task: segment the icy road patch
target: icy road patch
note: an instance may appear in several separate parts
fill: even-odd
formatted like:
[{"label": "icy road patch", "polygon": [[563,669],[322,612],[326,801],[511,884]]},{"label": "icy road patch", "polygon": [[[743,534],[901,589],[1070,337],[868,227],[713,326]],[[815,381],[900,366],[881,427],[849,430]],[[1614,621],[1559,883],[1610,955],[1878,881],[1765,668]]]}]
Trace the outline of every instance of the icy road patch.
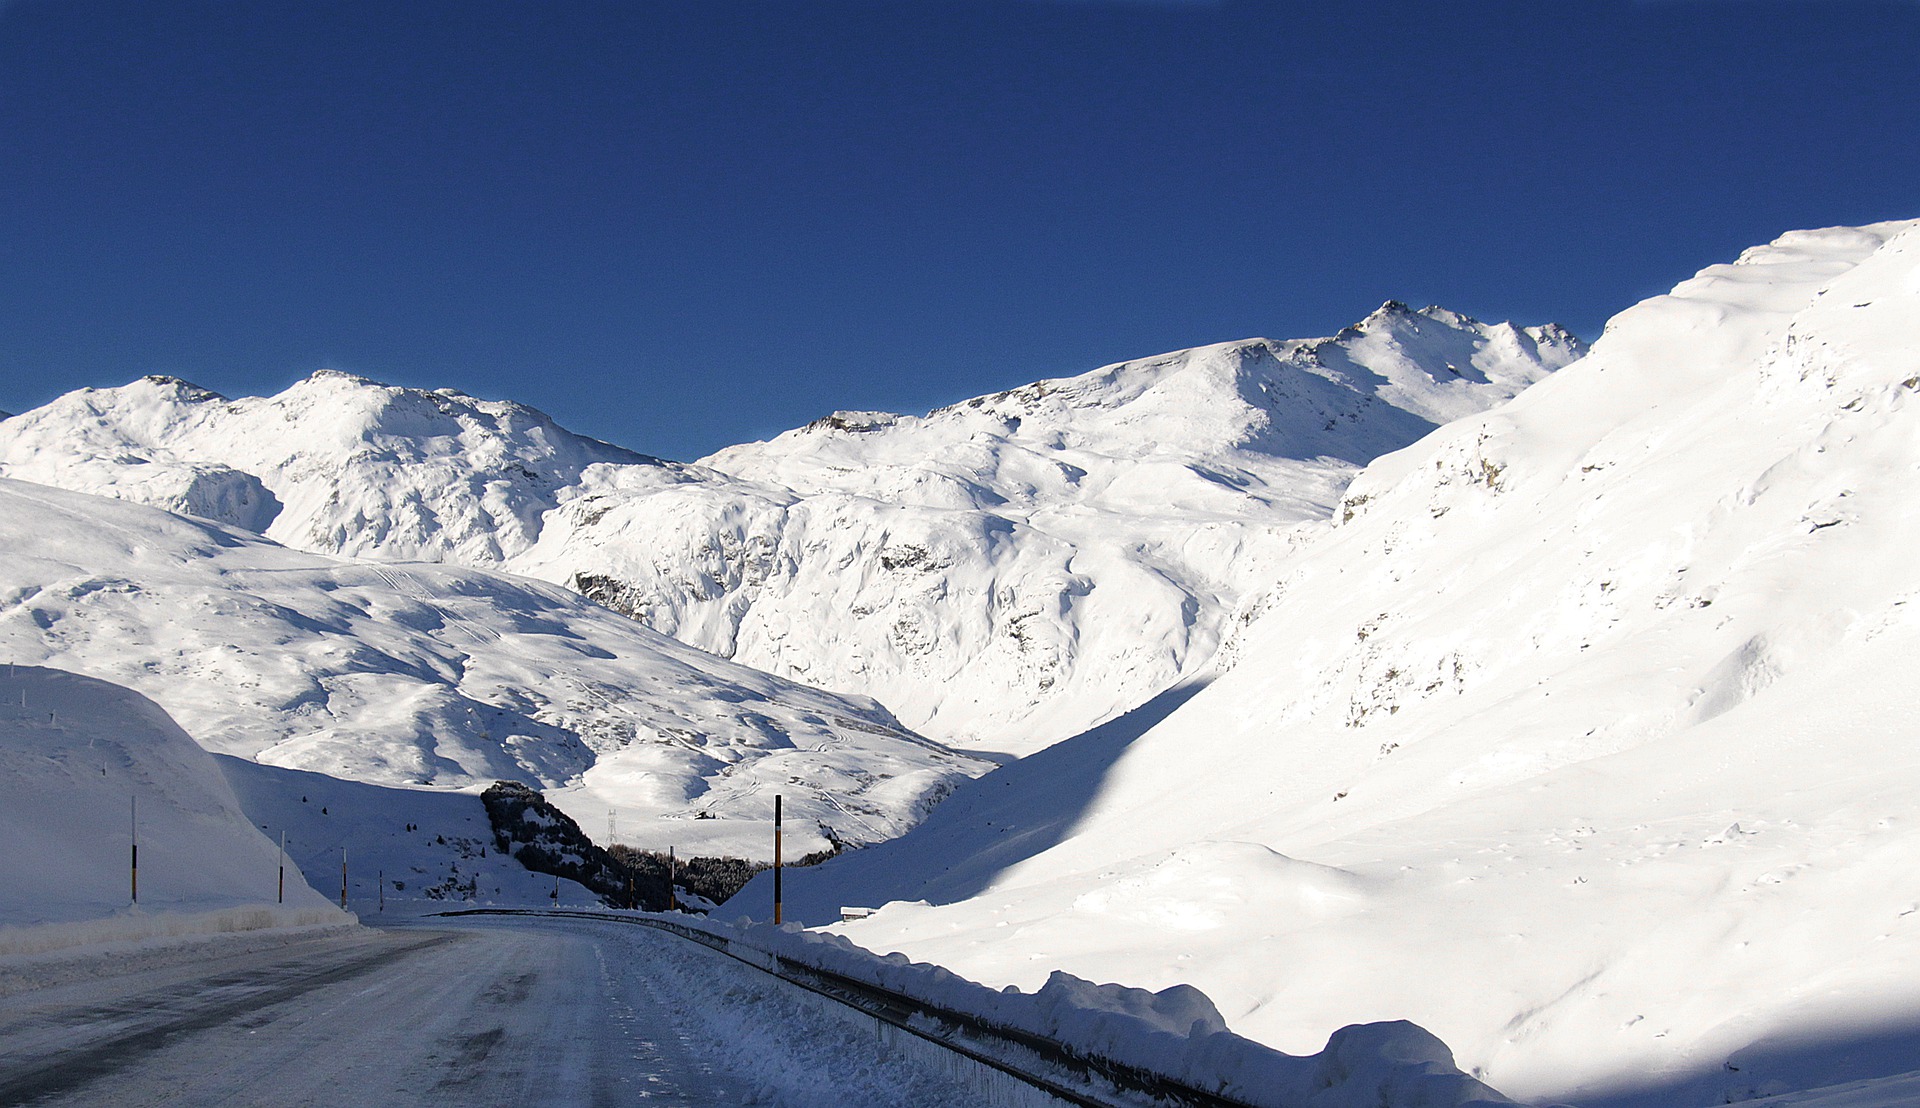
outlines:
[{"label": "icy road patch", "polygon": [[236,1102],[510,1105],[539,1104],[784,1105],[812,1108],[853,1103],[939,1106],[971,1103],[959,1087],[880,1054],[873,1040],[836,1021],[822,1021],[782,993],[783,987],[710,951],[649,930],[561,920],[431,921],[431,927],[371,930],[39,990],[11,997],[0,1022],[0,1103],[155,1105],[206,1105]]}]

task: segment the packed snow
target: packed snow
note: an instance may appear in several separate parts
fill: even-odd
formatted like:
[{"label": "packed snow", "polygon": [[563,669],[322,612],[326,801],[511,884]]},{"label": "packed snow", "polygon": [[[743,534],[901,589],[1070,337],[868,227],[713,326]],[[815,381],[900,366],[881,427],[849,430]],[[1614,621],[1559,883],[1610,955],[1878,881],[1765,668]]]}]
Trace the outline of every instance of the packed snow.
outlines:
[{"label": "packed snow", "polygon": [[570,434],[536,411],[456,393],[397,388],[327,370],[273,397],[230,400],[173,378],[149,378],[118,389],[82,390],[0,424],[0,475],[151,504],[253,530],[292,547],[324,554],[502,568],[566,585],[697,647],[814,686],[879,698],[912,727],[947,742],[1006,752],[1028,752],[1130,708],[1205,664],[1245,592],[1291,548],[1291,526],[1326,517],[1359,466],[1459,416],[1499,403],[1584,352],[1581,341],[1555,326],[1521,328],[1393,302],[1329,339],[1227,343],[1135,361],[966,401],[921,417],[842,411],[768,442],[730,448],[691,467],[663,462]]},{"label": "packed snow", "polygon": [[770,857],[774,789],[786,795],[790,849],[802,853],[889,838],[913,823],[955,783],[988,767],[909,733],[875,702],[817,691],[711,657],[549,584],[445,565],[360,563],[293,551],[244,531],[131,503],[0,479],[0,656],[74,670],[125,684],[158,701],[209,751],[374,784],[478,790],[500,778],[541,786],[589,830],[614,817],[624,842],[691,853]]},{"label": "packed snow", "polygon": [[[1890,1103],[1920,1064],[1920,897],[1900,876],[1920,865],[1920,763],[1912,755],[1912,660],[1920,650],[1914,497],[1920,438],[1920,223],[1794,232],[1615,317],[1589,356],[1489,413],[1459,420],[1360,474],[1333,520],[1286,559],[1213,670],[1123,718],[967,785],[914,834],[793,877],[786,889],[790,916],[824,924],[845,904],[879,909],[834,929],[877,951],[900,950],[991,984],[1035,988],[1054,970],[1157,989],[1188,983],[1207,991],[1234,1029],[1287,1052],[1313,1051],[1343,1024],[1407,1018],[1447,1041],[1463,1067],[1510,1095],[1606,1106],[1704,1104],[1791,1093],[1778,1103]],[[758,911],[767,889],[752,884],[736,902]]]}]

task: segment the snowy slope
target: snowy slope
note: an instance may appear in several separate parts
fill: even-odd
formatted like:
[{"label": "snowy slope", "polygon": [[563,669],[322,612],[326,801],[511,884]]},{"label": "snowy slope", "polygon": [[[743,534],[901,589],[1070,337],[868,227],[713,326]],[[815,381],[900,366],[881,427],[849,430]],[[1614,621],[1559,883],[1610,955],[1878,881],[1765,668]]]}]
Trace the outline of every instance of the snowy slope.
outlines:
[{"label": "snowy slope", "polygon": [[786,677],[879,698],[910,724],[943,739],[1013,751],[1031,750],[1135,705],[1205,662],[1247,586],[1288,549],[1291,525],[1326,516],[1359,465],[1456,417],[1501,401],[1581,354],[1580,341],[1554,327],[1523,329],[1392,303],[1331,339],[1227,343],[1131,362],[965,402],[921,417],[842,412],[772,441],[728,449],[694,467],[663,463],[570,434],[529,408],[322,372],[275,397],[229,400],[168,377],[76,393],[0,424],[0,475],[132,500],[246,527],[308,552],[504,568],[570,586],[689,644]]},{"label": "snowy slope", "polygon": [[1920,651],[1920,525],[1911,509],[1920,480],[1920,222],[1793,233],[1619,315],[1587,359],[1490,414],[1463,420],[1372,466],[1352,485],[1336,523],[1286,561],[1257,621],[1232,643],[1205,685],[969,785],[915,836],[839,861],[788,885],[789,911],[821,920],[840,904],[905,900],[843,930],[864,944],[939,962],[988,982],[1036,986],[1051,968],[1152,988],[1188,981],[1209,993],[1236,1029],[1286,1050],[1309,1050],[1346,1022],[1405,1017],[1437,1033],[1472,1070],[1509,1094],[1597,1104],[1695,1105],[1920,1070],[1920,897],[1902,876],[1920,862],[1920,759],[1914,758],[1912,670]]},{"label": "snowy slope", "polygon": [[824,849],[826,829],[846,842],[871,842],[903,831],[954,782],[986,767],[905,732],[878,704],[812,690],[713,658],[550,585],[480,571],[421,564],[361,564],[292,551],[245,532],[124,502],[0,479],[0,657],[62,666],[122,682],[161,703],[211,751],[378,784],[469,788],[507,777],[558,790],[553,798],[591,830],[613,810],[627,842],[757,856],[771,852],[766,825],[775,788],[785,794],[795,849]]},{"label": "snowy slope", "polygon": [[[11,664],[0,669],[0,837],[7,845],[0,853],[0,955],[16,953],[23,933],[9,930],[122,916],[214,912],[276,903],[277,847],[252,825],[209,756],[157,704],[123,687],[53,669]],[[293,874],[285,897],[290,919],[299,913],[346,920],[325,911],[327,902]],[[130,835],[137,832],[139,847],[138,908],[131,910]],[[121,927],[119,937],[139,935],[138,927]]]},{"label": "snowy slope", "polygon": [[512,562],[519,570],[574,586],[679,638],[761,669],[877,697],[916,727],[946,740],[1024,754],[1130,708],[1204,664],[1245,590],[1289,549],[1292,525],[1325,517],[1360,464],[1421,437],[1437,423],[1498,403],[1582,353],[1580,342],[1559,329],[1487,325],[1435,307],[1417,311],[1394,302],[1333,338],[1285,342],[1260,339],[1181,351],[967,401],[920,417],[844,411],[768,442],[729,448],[699,463],[735,480],[696,482],[618,471],[550,515],[537,547]]},{"label": "snowy slope", "polygon": [[[348,907],[368,922],[472,906],[497,904],[547,907],[554,902],[555,878],[534,872],[495,848],[489,819],[480,798],[473,793],[381,786],[218,755],[213,756],[246,811],[272,838],[284,834],[289,865],[297,867],[317,888],[338,899],[345,860]],[[600,898],[574,882],[562,880],[559,884],[561,906],[601,906]]]}]

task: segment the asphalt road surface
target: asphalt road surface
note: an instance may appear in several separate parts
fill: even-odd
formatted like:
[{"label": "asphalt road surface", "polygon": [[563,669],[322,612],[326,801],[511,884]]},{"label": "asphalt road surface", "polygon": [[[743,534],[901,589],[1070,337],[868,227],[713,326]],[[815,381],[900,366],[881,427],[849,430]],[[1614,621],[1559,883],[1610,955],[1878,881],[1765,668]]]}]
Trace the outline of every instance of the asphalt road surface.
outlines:
[{"label": "asphalt road surface", "polygon": [[971,1102],[965,1091],[880,1054],[871,1037],[796,1002],[746,967],[680,939],[638,927],[582,921],[499,918],[339,935],[135,973],[113,974],[0,998],[0,1105],[410,1105],[959,1105]]}]

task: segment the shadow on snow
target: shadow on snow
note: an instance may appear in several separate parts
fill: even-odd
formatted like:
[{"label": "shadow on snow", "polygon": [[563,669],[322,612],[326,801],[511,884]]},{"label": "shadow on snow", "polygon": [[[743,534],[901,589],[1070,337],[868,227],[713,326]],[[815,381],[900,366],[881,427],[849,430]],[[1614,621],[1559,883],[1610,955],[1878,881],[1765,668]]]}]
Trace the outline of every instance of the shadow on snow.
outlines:
[{"label": "shadow on snow", "polygon": [[1920,1102],[1920,1014],[1873,1021],[1858,1019],[1771,1033],[1706,1067],[1683,1073],[1641,1077],[1629,1076],[1560,1094],[1555,1102],[1586,1108],[1691,1108],[1695,1106],[1756,1103],[1756,1108],[1776,1103],[1813,1108],[1862,1108],[1869,1105],[1911,1104]]},{"label": "shadow on snow", "polygon": [[[1101,792],[1108,773],[1132,743],[1203,688],[1203,682],[1192,682],[1168,690],[1122,716],[967,782],[936,807],[926,821],[905,836],[849,853],[817,867],[788,871],[784,884],[784,919],[814,925],[836,921],[842,905],[876,906],[892,900],[925,900],[934,904],[954,903],[982,892],[1003,871],[1040,854],[1066,839]],[[728,902],[718,915],[771,918],[772,879],[762,874]]]}]

